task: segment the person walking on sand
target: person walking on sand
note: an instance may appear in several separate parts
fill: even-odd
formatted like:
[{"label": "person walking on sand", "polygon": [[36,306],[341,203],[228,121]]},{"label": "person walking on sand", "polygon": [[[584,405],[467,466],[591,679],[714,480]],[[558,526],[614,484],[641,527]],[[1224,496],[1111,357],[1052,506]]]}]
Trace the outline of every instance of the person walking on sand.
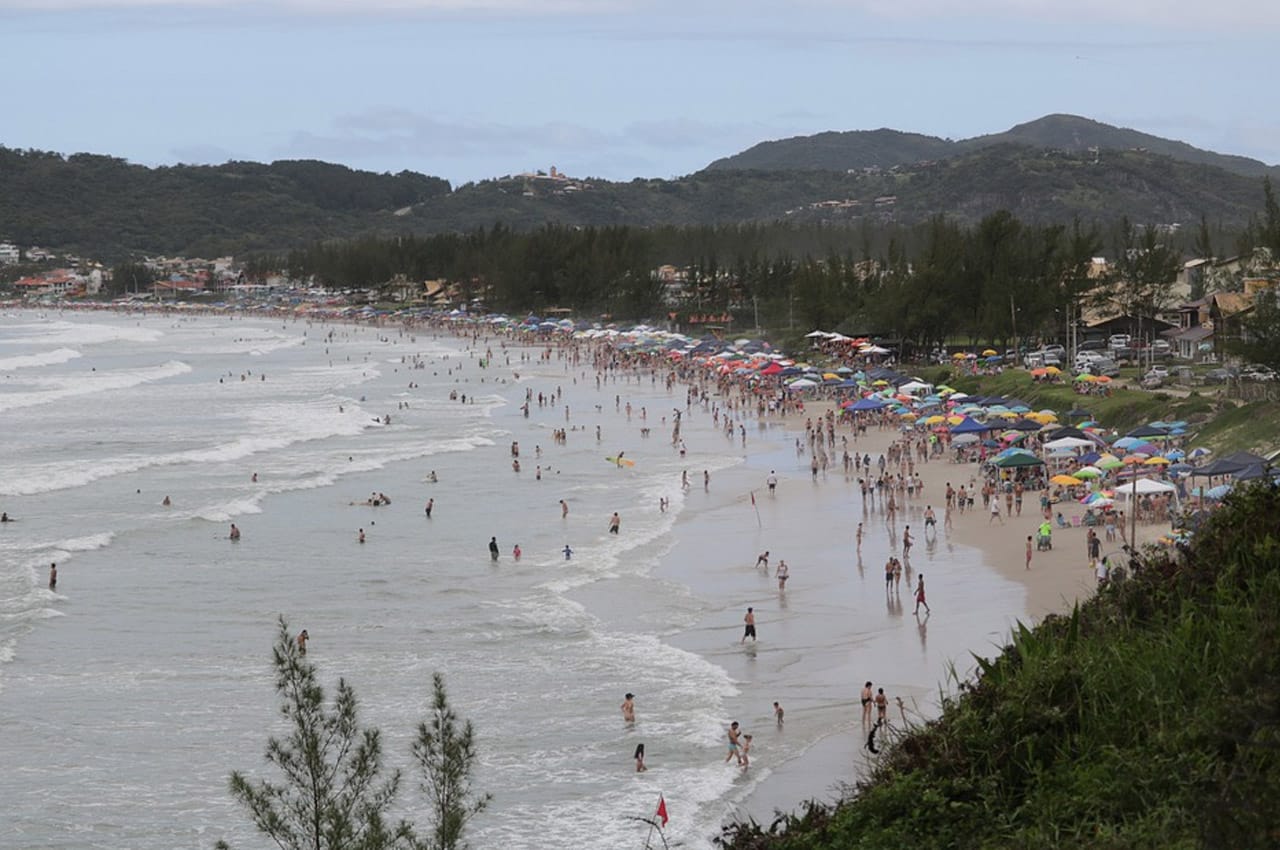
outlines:
[{"label": "person walking on sand", "polygon": [[620,515],[615,511],[610,518],[609,527],[609,533],[616,535],[619,533],[620,521]]},{"label": "person walking on sand", "polygon": [[989,526],[994,520],[999,520],[1000,524],[1004,525],[1004,519],[1001,513],[998,499],[993,498],[990,502],[990,507]]},{"label": "person walking on sand", "polygon": [[727,763],[733,759],[738,759],[740,764],[739,745],[739,739],[740,735],[738,722],[733,720],[728,730],[728,752],[724,761]]},{"label": "person walking on sand", "polygon": [[774,495],[777,487],[778,479],[775,471],[772,470],[766,480],[768,491],[770,495]]},{"label": "person walking on sand", "polygon": [[923,574],[918,574],[918,581],[915,594],[916,604],[914,614],[918,615],[919,608],[923,605],[927,614],[931,612],[926,600]]},{"label": "person walking on sand", "polygon": [[885,573],[886,594],[893,588],[895,566],[894,559],[891,557],[887,559],[884,567]]},{"label": "person walking on sand", "polygon": [[757,639],[754,613],[753,612],[753,607],[748,607],[744,619],[744,634],[739,644],[744,644],[747,637],[751,637],[754,643]]},{"label": "person walking on sand", "polygon": [[1033,539],[1031,535],[1028,535],[1026,539],[1025,548],[1025,568],[1029,570],[1033,555]]},{"label": "person walking on sand", "polygon": [[913,538],[910,532],[910,525],[905,525],[902,539],[903,553],[903,560],[909,560],[909,552],[913,543]]},{"label": "person walking on sand", "polygon": [[784,560],[780,560],[776,570],[776,577],[778,580],[778,588],[780,592],[785,591],[785,586],[789,576],[789,568]]},{"label": "person walking on sand", "polygon": [[860,700],[862,708],[862,720],[865,725],[871,723],[872,706],[874,698],[873,693],[873,685],[871,681],[866,681],[861,692]]},{"label": "person walking on sand", "polygon": [[634,694],[629,692],[625,696],[620,708],[625,722],[630,723],[635,723],[635,717]]}]

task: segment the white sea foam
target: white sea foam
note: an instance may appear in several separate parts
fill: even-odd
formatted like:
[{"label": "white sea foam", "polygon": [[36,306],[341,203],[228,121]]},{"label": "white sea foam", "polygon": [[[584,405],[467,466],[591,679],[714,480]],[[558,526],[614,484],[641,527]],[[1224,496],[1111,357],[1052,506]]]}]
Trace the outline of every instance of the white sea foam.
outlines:
[{"label": "white sea foam", "polygon": [[35,354],[14,356],[0,359],[0,371],[7,371],[19,369],[61,364],[82,356],[81,352],[74,349],[64,347]]},{"label": "white sea foam", "polygon": [[62,345],[89,346],[112,342],[153,342],[163,337],[163,331],[139,326],[109,325],[59,320],[56,321],[15,324],[4,326],[4,334],[0,336],[0,345]]},{"label": "white sea foam", "polygon": [[144,384],[161,381],[192,372],[188,364],[174,359],[158,366],[111,372],[89,372],[76,375],[42,379],[39,383],[51,388],[22,392],[7,392],[0,395],[0,412],[30,407],[93,394],[125,390]]}]

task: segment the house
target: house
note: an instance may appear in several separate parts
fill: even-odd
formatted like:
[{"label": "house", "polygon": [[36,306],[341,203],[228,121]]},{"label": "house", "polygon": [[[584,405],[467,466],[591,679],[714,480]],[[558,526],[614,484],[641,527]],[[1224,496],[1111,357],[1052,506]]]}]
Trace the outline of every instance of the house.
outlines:
[{"label": "house", "polygon": [[1179,326],[1161,334],[1170,342],[1177,357],[1195,362],[1219,360],[1222,353],[1224,340],[1240,336],[1240,318],[1251,306],[1254,296],[1250,293],[1216,292],[1196,300],[1179,305]]},{"label": "house", "polygon": [[205,292],[205,284],[202,280],[175,277],[157,282],[152,285],[152,292],[158,298],[170,297],[174,299]]},{"label": "house", "polygon": [[4,242],[0,242],[0,265],[14,265],[20,262],[21,258],[21,252],[18,246],[11,243]]}]

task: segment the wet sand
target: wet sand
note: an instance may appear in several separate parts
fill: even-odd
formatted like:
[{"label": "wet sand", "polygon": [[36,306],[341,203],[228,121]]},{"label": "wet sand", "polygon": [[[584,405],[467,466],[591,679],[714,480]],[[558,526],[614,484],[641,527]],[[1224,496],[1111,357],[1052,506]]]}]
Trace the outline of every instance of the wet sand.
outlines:
[{"label": "wet sand", "polygon": [[[757,733],[750,771],[767,773],[765,780],[738,800],[730,815],[769,824],[778,810],[791,811],[807,799],[834,800],[870,766],[858,697],[862,683],[870,679],[890,697],[890,723],[905,726],[896,698],[905,700],[907,726],[937,716],[939,693],[954,691],[951,670],[966,678],[975,666],[970,653],[989,656],[1000,650],[1016,620],[1035,624],[1048,613],[1063,612],[1095,590],[1096,582],[1085,553],[1086,528],[1054,529],[1052,551],[1033,551],[1031,570],[1025,568],[1025,540],[1039,525],[1039,493],[1026,493],[1022,514],[993,523],[978,497],[972,510],[953,514],[952,528],[944,528],[945,487],[979,477],[979,467],[937,459],[916,466],[925,487],[890,524],[879,502],[864,505],[855,474],[846,478],[838,462],[813,481],[807,455],[798,456],[793,446],[807,416],[817,417],[830,406],[810,403],[805,416],[772,425],[769,441],[755,439],[742,466],[718,475],[716,498],[681,515],[674,547],[662,564],[672,577],[719,601],[716,613],[667,641],[704,655],[727,668],[740,690],[736,720]],[[886,595],[882,566],[891,553],[901,557],[901,534],[909,523],[915,541],[901,588]],[[900,434],[872,428],[848,450],[869,453],[874,461]],[[924,572],[932,613],[913,616],[915,575]],[[771,762],[769,743],[779,734],[803,754],[778,764]],[[743,614],[747,605],[755,607],[760,642],[741,644]],[[780,558],[787,560],[792,572],[785,592],[779,592],[773,573]],[[931,503],[938,517],[938,530],[926,534],[922,512]],[[786,726],[777,729],[770,714],[775,698],[786,708]],[[1139,542],[1155,539],[1163,527],[1138,525]],[[758,552],[771,550],[769,576],[754,566]],[[768,496],[765,479],[776,468],[780,482],[776,496]],[[860,559],[855,550],[854,533],[859,520],[866,530]],[[1103,545],[1104,554],[1119,550],[1120,542]],[[839,426],[836,440],[851,430]]]}]

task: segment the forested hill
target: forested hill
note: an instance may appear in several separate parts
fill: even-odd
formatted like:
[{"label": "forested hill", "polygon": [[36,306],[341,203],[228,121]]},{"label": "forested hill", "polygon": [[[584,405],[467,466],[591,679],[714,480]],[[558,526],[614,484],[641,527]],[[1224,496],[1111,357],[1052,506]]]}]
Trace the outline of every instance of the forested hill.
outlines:
[{"label": "forested hill", "polygon": [[0,147],[0,239],[41,247],[79,249],[96,256],[140,252],[214,256],[248,250],[274,248],[360,232],[393,215],[394,211],[449,193],[450,185],[446,180],[406,171],[395,175],[366,172],[317,161],[231,162],[216,166],[143,167],[118,158],[89,154],[63,155],[38,151],[21,151]]},{"label": "forested hill", "polygon": [[[1258,210],[1260,179],[1158,154],[1133,150],[1065,151],[1005,142],[986,145],[945,158],[904,165],[892,172],[709,170],[670,180],[640,179],[627,182],[518,176],[467,184],[451,191],[447,181],[410,172],[379,174],[311,161],[147,168],[109,157],[0,150],[0,240],[78,252],[112,262],[140,253],[209,256],[283,250],[332,239],[469,231],[499,223],[522,230],[553,223],[569,226],[633,225],[702,225],[781,221],[841,225],[915,224],[940,213],[967,224],[1003,208],[1026,222],[1116,221],[1123,215],[1140,224],[1198,224],[1202,216],[1222,231],[1243,227]],[[878,137],[887,151],[900,141],[912,157],[929,144],[926,137],[899,138],[891,134]]]},{"label": "forested hill", "polygon": [[1196,224],[1202,216],[1227,228],[1243,226],[1258,209],[1260,180],[1138,151],[1108,151],[1099,155],[1049,154],[1017,145],[998,145],[927,165],[904,168],[897,173],[855,174],[814,171],[705,171],[672,180],[638,180],[625,183],[589,182],[589,187],[577,192],[560,192],[512,180],[484,181],[418,206],[408,218],[420,233],[473,228],[499,221],[521,228],[552,222],[568,224],[694,225],[778,220],[846,224],[895,222],[909,225],[941,213],[970,224],[1001,208],[1032,222],[1068,222],[1077,215],[1084,221],[1114,222],[1126,215],[1135,222]]},{"label": "forested hill", "polygon": [[868,131],[830,132],[759,143],[743,152],[711,162],[707,170],[812,170],[841,171],[875,168],[883,169],[958,156],[992,146],[1012,144],[1043,150],[1086,152],[1093,148],[1104,150],[1134,150],[1163,155],[1188,163],[1211,165],[1242,176],[1280,178],[1280,166],[1270,166],[1257,160],[1200,149],[1189,144],[1072,115],[1054,114],[1016,126],[1004,132],[957,141],[887,129]]}]

